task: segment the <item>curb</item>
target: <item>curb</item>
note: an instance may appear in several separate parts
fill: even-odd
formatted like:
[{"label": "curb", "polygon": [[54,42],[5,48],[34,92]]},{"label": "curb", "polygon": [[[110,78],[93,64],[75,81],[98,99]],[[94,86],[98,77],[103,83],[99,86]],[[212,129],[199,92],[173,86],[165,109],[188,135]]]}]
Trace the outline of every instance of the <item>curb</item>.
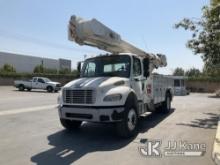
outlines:
[{"label": "curb", "polygon": [[218,125],[216,133],[216,135],[213,148],[212,157],[213,161],[218,165],[220,165],[220,119],[219,117]]}]

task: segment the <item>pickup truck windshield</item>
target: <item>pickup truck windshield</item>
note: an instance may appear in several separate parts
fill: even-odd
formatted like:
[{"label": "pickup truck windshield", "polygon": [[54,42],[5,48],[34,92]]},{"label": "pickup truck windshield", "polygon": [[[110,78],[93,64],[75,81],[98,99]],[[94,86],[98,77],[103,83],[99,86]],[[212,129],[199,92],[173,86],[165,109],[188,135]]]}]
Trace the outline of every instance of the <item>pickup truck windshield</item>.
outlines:
[{"label": "pickup truck windshield", "polygon": [[47,78],[43,78],[43,79],[45,83],[50,82],[51,82],[51,80]]},{"label": "pickup truck windshield", "polygon": [[102,56],[94,58],[89,59],[85,61],[82,69],[82,73],[81,76],[84,77],[109,77],[113,76],[124,77],[129,77],[130,75],[130,57],[126,55],[112,55],[108,56]]}]

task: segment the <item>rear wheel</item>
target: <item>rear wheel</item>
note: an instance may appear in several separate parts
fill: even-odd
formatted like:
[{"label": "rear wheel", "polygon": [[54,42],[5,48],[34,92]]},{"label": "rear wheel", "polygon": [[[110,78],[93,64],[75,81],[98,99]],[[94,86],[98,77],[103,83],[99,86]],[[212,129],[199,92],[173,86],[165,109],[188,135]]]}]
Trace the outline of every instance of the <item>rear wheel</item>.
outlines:
[{"label": "rear wheel", "polygon": [[118,123],[117,122],[116,128],[117,126],[117,131],[118,135],[122,137],[127,137],[125,138],[135,136],[137,134],[138,122],[138,117],[136,109],[132,106],[128,106],[130,107],[126,108],[123,121]]},{"label": "rear wheel", "polygon": [[70,130],[74,130],[78,129],[81,125],[82,121],[78,121],[65,119],[60,119],[60,121],[63,127],[66,128],[66,129],[72,131]]},{"label": "rear wheel", "polygon": [[24,85],[19,85],[18,89],[20,90],[18,91],[24,91],[25,88]]},{"label": "rear wheel", "polygon": [[171,98],[169,94],[167,94],[165,100],[162,104],[162,109],[161,109],[163,113],[169,113],[171,109]]}]

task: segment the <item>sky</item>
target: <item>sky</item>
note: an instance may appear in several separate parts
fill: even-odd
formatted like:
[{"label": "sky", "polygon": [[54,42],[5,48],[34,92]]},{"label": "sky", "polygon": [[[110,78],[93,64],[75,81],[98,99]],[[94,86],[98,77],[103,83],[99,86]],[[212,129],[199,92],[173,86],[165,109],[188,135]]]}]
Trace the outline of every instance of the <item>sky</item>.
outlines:
[{"label": "sky", "polygon": [[161,68],[155,71],[163,74],[171,74],[176,67],[181,67],[185,69],[194,68],[202,69],[203,63],[199,55],[194,55],[190,49],[186,48],[186,41],[191,38],[191,33],[182,29],[177,30],[173,28],[175,24],[185,17],[194,19],[201,17],[201,8],[205,5],[209,4],[209,0],[135,0],[111,0],[107,1],[101,0],[32,0],[0,0],[0,51],[43,57],[58,59],[59,58],[64,58],[72,60],[72,67],[75,68],[77,61],[83,61],[85,53],[89,56],[97,55],[104,52],[98,49],[85,46],[79,46],[72,42],[68,41],[67,34],[67,26],[71,15],[76,15],[88,19],[95,18],[109,27],[121,35],[122,39],[127,41],[144,50],[151,53],[161,53],[166,55],[168,66],[164,68]]}]

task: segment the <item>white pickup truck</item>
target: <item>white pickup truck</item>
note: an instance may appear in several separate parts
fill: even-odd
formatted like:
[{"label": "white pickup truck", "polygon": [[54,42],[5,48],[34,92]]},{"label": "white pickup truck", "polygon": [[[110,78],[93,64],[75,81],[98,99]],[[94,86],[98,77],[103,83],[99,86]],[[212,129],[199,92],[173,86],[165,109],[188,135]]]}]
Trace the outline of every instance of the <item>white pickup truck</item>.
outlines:
[{"label": "white pickup truck", "polygon": [[49,92],[54,92],[52,91],[56,92],[60,90],[61,88],[61,84],[57,82],[54,82],[47,78],[43,77],[33,77],[32,80],[27,81],[19,80],[14,81],[14,83],[15,87],[19,89],[19,91],[24,91],[26,89],[29,91],[31,91],[31,89],[40,89],[47,90]]},{"label": "white pickup truck", "polygon": [[70,82],[63,87],[58,98],[58,110],[61,123],[67,130],[73,130],[79,127],[83,121],[94,122],[112,122],[116,123],[116,128],[119,135],[125,137],[129,137],[137,134],[139,117],[146,112],[152,112],[157,110],[164,113],[168,113],[171,109],[171,103],[173,96],[173,80],[166,76],[152,74],[152,70],[158,67],[167,65],[165,56],[149,54],[120,39],[120,36],[96,20],[86,21],[74,16],[70,19],[69,30],[69,39],[78,43],[81,45],[87,45],[94,46],[112,53],[110,54],[98,56],[86,59],[81,68],[81,63],[78,64],[78,70],[80,73],[80,78]]}]

